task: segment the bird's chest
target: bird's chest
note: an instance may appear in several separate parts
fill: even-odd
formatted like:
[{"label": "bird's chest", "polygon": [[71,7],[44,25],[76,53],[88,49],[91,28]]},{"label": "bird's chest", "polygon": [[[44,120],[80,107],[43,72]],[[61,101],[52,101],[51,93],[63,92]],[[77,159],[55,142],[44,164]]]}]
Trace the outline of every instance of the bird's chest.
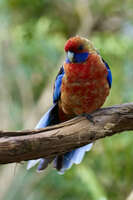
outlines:
[{"label": "bird's chest", "polygon": [[60,100],[61,107],[64,113],[71,115],[78,115],[84,113],[89,113],[94,111],[102,106],[105,100],[109,93],[109,86],[107,80],[107,70],[105,66],[103,65],[98,67],[93,65],[92,65],[88,67],[88,65],[83,66],[78,65],[76,69],[74,68],[75,66],[66,67],[66,72],[64,78],[63,76],[61,91],[61,102]]}]

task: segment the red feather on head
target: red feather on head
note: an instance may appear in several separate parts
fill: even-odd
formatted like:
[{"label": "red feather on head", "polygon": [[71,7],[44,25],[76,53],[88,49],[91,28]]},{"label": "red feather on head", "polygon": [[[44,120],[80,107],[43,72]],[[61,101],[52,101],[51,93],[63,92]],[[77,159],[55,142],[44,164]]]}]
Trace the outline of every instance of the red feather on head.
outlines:
[{"label": "red feather on head", "polygon": [[71,38],[70,38],[66,43],[64,48],[67,53],[69,51],[77,53],[88,52],[89,49],[93,49],[94,51],[94,48],[91,42],[85,38],[84,37],[76,36]]}]

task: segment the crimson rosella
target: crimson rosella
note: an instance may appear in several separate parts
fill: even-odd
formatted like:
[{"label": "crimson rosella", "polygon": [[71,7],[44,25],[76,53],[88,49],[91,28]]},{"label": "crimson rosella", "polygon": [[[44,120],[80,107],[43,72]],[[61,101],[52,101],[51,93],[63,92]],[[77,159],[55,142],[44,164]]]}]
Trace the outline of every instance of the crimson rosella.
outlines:
[{"label": "crimson rosella", "polygon": [[[54,86],[53,101],[53,105],[43,117],[37,125],[35,129],[42,128],[59,123],[70,119],[76,116],[83,114],[88,115],[102,106],[105,101],[106,97],[109,95],[109,91],[111,87],[112,81],[112,77],[110,69],[108,65],[102,58],[89,40],[83,37],[77,36],[71,38],[67,41],[65,45],[66,59],[57,76],[55,82]],[[39,163],[38,167],[38,171],[45,169],[51,161],[60,174],[62,174],[71,167],[74,163],[79,164],[82,160],[85,153],[91,149],[92,145],[93,144],[89,144],[82,147],[72,150],[72,151],[60,156],[56,156],[55,158],[51,159],[39,158],[41,159],[33,160],[29,161],[27,168],[28,169]]]}]

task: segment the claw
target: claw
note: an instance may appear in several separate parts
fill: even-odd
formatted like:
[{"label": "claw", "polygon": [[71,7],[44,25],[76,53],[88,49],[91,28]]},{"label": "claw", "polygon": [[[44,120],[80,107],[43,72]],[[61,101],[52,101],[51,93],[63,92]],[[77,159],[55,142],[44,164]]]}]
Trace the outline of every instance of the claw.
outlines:
[{"label": "claw", "polygon": [[84,113],[80,115],[87,118],[85,119],[88,119],[91,123],[95,124],[94,119],[93,121],[93,116],[89,114],[85,113]]}]

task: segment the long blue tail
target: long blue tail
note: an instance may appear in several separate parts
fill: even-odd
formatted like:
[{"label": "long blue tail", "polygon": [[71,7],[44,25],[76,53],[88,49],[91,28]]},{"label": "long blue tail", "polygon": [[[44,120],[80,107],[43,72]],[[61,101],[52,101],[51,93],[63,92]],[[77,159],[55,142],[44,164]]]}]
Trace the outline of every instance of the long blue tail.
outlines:
[{"label": "long blue tail", "polygon": [[[59,174],[64,174],[65,171],[71,168],[73,164],[79,164],[81,163],[86,152],[90,150],[92,146],[92,142],[91,144],[89,144],[71,151],[61,156],[56,156],[58,157],[49,159],[41,158],[36,160],[32,160],[28,161],[27,169],[29,169],[33,167],[34,166],[39,163],[38,168],[37,166],[37,171],[39,171],[39,172],[47,168],[48,164],[52,162],[53,161],[54,166],[58,171]],[[59,123],[58,112],[58,105],[56,104],[52,106],[47,113],[44,114],[44,115],[39,122],[35,128],[37,129],[52,125],[57,124]]]}]

